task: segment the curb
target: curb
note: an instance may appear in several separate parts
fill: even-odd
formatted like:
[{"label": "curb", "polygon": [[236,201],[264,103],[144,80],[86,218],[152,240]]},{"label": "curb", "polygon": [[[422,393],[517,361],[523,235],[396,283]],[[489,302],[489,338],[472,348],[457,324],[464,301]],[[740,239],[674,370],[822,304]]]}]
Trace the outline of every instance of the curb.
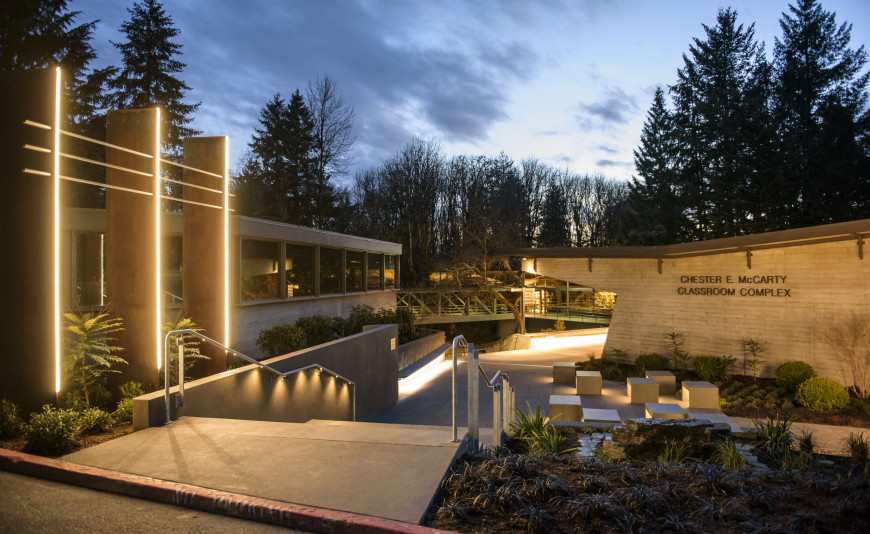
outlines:
[{"label": "curb", "polygon": [[243,495],[148,477],[124,473],[52,459],[4,449],[0,449],[0,470],[54,481],[202,511],[286,527],[308,532],[328,534],[361,533],[368,534],[436,534],[444,531],[403,522],[348,512],[332,510]]}]

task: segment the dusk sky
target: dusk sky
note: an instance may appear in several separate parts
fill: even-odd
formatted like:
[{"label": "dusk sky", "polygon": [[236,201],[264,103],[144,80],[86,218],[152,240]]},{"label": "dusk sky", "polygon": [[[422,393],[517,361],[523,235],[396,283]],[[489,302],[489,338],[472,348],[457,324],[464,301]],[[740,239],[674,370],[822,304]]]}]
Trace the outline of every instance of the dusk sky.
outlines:
[{"label": "dusk sky", "polygon": [[[704,0],[392,1],[169,0],[163,5],[179,30],[185,70],[181,76],[191,87],[187,101],[202,101],[193,126],[208,135],[230,135],[233,167],[249,143],[261,109],[276,92],[286,97],[319,76],[328,75],[337,82],[356,113],[356,171],[379,164],[415,136],[439,140],[446,155],[506,153],[516,160],[531,156],[577,173],[598,173],[625,180],[634,173],[632,150],[638,146],[641,128],[656,85],[672,85],[693,37],[704,37],[703,24],[714,25],[718,8],[732,6],[745,26],[755,22],[757,36],[770,58],[782,11],[789,11],[786,0],[766,0],[725,2]],[[100,56],[94,66],[120,65],[120,56],[109,41],[124,41],[118,30],[133,2],[113,0],[71,0],[69,9],[81,11],[78,22],[100,19],[93,42]],[[824,0],[822,6],[853,25],[851,48],[870,43],[870,0]]]}]

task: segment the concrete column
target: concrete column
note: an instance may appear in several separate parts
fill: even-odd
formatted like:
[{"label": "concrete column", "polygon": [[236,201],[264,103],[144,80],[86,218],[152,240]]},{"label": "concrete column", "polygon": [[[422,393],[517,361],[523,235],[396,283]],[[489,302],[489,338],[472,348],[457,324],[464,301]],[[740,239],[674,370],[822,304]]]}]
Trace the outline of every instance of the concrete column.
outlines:
[{"label": "concrete column", "polygon": [[[155,255],[156,244],[155,225],[155,203],[160,201],[153,196],[146,196],[124,191],[106,189],[106,271],[110,315],[123,319],[125,330],[117,335],[118,342],[125,350],[120,354],[130,365],[116,367],[123,374],[113,377],[118,381],[136,380],[154,386],[158,385],[157,358],[161,352],[156,329],[159,312],[156,299],[157,289]],[[139,110],[114,110],[107,113],[107,142],[156,157],[156,133],[157,109],[143,109]],[[106,168],[106,180],[108,184],[154,193],[154,178],[114,169]],[[155,167],[155,160],[115,149],[107,148],[106,157],[109,164],[153,174]]]},{"label": "concrete column", "polygon": [[54,93],[56,74],[54,69],[33,71],[0,73],[0,132],[0,177],[3,189],[0,199],[0,332],[4,344],[0,354],[0,391],[4,397],[17,403],[27,410],[34,410],[55,399],[55,350],[53,288],[53,177],[23,173],[24,168],[53,173],[53,155],[24,149],[25,144],[54,150],[53,131],[24,125],[25,119],[48,125],[54,125]]},{"label": "concrete column", "polygon": [[[204,329],[203,334],[222,343],[226,343],[225,319],[226,315],[224,295],[224,211],[220,209],[185,203],[183,207],[183,249],[182,253],[183,313]],[[184,139],[184,165],[216,174],[224,175],[227,137],[197,137]],[[226,354],[223,350],[203,344],[200,351],[211,359],[199,362],[192,372],[194,378],[226,371]],[[222,191],[225,183],[223,179],[190,170],[184,168],[183,179],[185,183]],[[223,206],[223,194],[185,186],[183,190],[183,199],[218,206]]]}]

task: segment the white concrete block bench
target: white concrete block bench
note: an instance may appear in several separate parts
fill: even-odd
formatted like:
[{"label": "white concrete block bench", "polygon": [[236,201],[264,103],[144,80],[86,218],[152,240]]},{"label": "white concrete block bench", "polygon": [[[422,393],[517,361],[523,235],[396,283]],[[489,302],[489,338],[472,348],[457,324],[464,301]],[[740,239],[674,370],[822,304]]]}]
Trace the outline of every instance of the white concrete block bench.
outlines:
[{"label": "white concrete block bench", "polygon": [[646,377],[655,380],[659,386],[659,395],[675,395],[676,391],[676,380],[674,374],[669,371],[646,371]]},{"label": "white concrete block bench", "polygon": [[682,381],[682,399],[687,402],[690,410],[693,408],[712,409],[719,409],[719,402],[718,387],[707,381]]},{"label": "white concrete block bench", "polygon": [[687,412],[677,404],[673,403],[645,403],[645,417],[648,418],[671,419],[683,419],[688,418]]},{"label": "white concrete block bench", "polygon": [[577,395],[601,395],[602,389],[602,378],[599,371],[587,371],[577,370],[575,376]]},{"label": "white concrete block bench", "polygon": [[553,383],[573,383],[575,380],[575,366],[574,362],[553,362]]},{"label": "white concrete block bench", "polygon": [[627,380],[627,395],[630,399],[631,404],[639,403],[643,404],[648,403],[657,403],[659,394],[659,385],[653,378],[628,377]]},{"label": "white concrete block bench", "polygon": [[583,410],[583,422],[608,423],[618,424],[622,422],[616,409],[597,409],[587,408]]},{"label": "white concrete block bench", "polygon": [[549,404],[549,414],[550,420],[581,422],[583,415],[580,396],[574,395],[550,395]]}]

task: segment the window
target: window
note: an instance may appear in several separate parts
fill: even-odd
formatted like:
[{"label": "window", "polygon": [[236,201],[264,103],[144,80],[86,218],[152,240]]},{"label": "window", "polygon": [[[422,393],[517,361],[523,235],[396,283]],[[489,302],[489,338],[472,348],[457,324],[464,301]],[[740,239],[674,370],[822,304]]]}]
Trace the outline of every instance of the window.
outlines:
[{"label": "window", "polygon": [[285,250],[286,288],[286,297],[289,298],[314,295],[314,247],[301,245],[287,244]]},{"label": "window", "polygon": [[320,294],[328,294],[339,293],[342,291],[341,284],[343,277],[342,252],[341,249],[320,248]]},{"label": "window", "polygon": [[390,255],[384,255],[384,284],[385,288],[390,289],[397,287],[396,280],[396,256]]},{"label": "window", "polygon": [[272,242],[243,239],[241,249],[241,300],[246,301],[270,299],[279,298],[278,288],[279,276],[278,268],[279,264],[279,243]]},{"label": "window", "polygon": [[164,236],[162,242],[161,258],[162,262],[162,289],[164,296],[164,303],[167,305],[181,305],[183,296],[182,271],[182,236]]},{"label": "window", "polygon": [[346,292],[358,292],[363,291],[364,267],[365,252],[347,251],[346,254]]},{"label": "window", "polygon": [[383,255],[379,254],[367,253],[367,259],[368,263],[367,270],[367,290],[371,291],[383,289],[382,282]]},{"label": "window", "polygon": [[75,238],[75,304],[80,307],[95,306],[105,306],[107,302],[105,274],[105,234],[78,234]]}]

